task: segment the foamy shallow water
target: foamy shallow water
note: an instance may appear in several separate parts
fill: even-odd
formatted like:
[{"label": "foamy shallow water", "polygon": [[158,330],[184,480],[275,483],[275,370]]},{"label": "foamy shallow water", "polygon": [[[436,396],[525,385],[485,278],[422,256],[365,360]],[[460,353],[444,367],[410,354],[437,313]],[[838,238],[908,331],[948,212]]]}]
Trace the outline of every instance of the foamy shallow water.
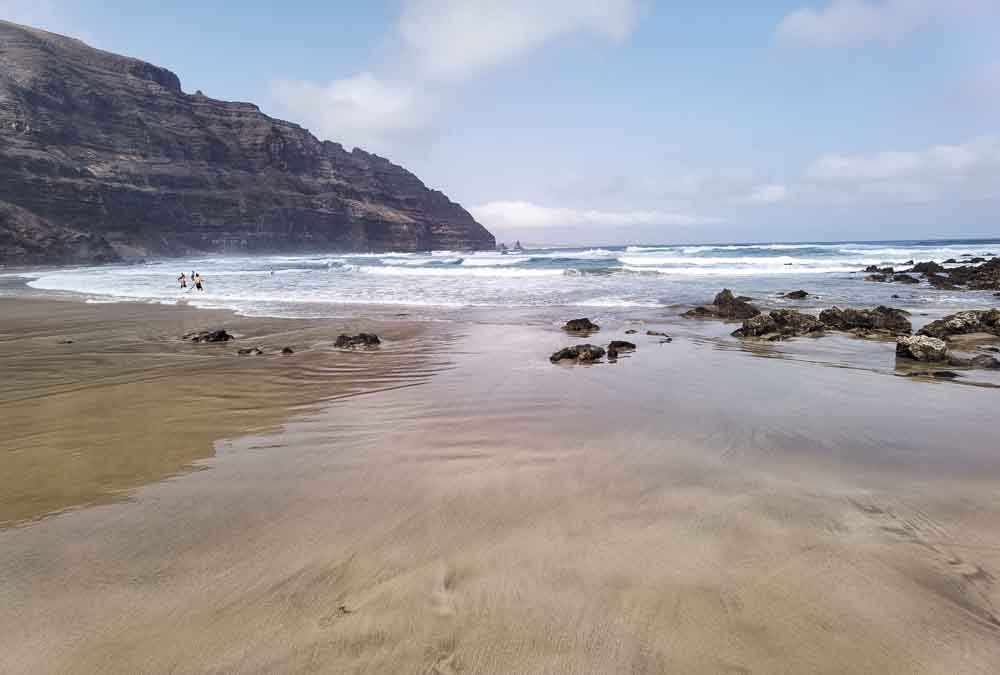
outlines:
[{"label": "foamy shallow water", "polygon": [[[991,293],[942,292],[923,284],[910,286],[864,282],[859,270],[871,264],[902,266],[908,261],[942,260],[1000,252],[1000,240],[952,240],[948,241],[911,242],[664,246],[537,249],[503,255],[497,252],[458,252],[204,257],[153,261],[141,264],[35,270],[13,273],[35,290],[80,293],[95,301],[121,299],[165,303],[186,302],[199,307],[228,309],[257,316],[318,317],[343,315],[345,305],[363,305],[430,318],[469,308],[555,310],[559,308],[592,308],[608,315],[707,302],[722,286],[773,304],[782,304],[776,294],[802,288],[820,297],[795,307],[888,304],[940,312],[959,307],[996,305]],[[205,292],[179,290],[176,278],[182,272],[198,271],[205,279]]]}]

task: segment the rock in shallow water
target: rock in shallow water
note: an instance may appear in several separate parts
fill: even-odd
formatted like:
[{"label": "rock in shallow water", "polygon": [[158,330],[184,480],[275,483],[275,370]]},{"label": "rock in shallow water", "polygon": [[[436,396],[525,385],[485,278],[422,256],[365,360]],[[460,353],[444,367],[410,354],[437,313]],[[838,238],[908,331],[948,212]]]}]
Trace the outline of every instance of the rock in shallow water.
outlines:
[{"label": "rock in shallow water", "polygon": [[619,351],[630,350],[636,350],[636,345],[628,341],[620,340],[616,340],[610,342],[608,346],[609,349],[615,349]]},{"label": "rock in shallow water", "polygon": [[749,302],[744,296],[735,297],[730,289],[724,289],[716,295],[711,305],[700,306],[686,312],[682,316],[689,318],[716,318],[744,320],[760,314],[760,310]]},{"label": "rock in shallow water", "polygon": [[195,343],[207,343],[224,342],[236,339],[223,328],[218,330],[197,332],[187,334],[182,338]]},{"label": "rock in shallow water", "polygon": [[805,299],[811,296],[809,293],[803,290],[798,290],[786,293],[783,297],[790,299]]},{"label": "rock in shallow water", "polygon": [[922,335],[916,336],[905,336],[897,338],[896,353],[898,357],[911,359],[923,362],[947,362],[949,352],[946,344],[943,340]]},{"label": "rock in shallow water", "polygon": [[580,318],[567,321],[562,330],[573,332],[594,332],[600,330],[600,326],[594,323],[588,318]]},{"label": "rock in shallow water", "polygon": [[262,355],[265,353],[257,347],[252,347],[250,348],[242,348],[237,351],[238,355]]},{"label": "rock in shallow water", "polygon": [[929,274],[945,272],[947,270],[943,266],[933,261],[923,262],[915,264],[908,272],[914,273]]},{"label": "rock in shallow water", "polygon": [[345,334],[339,335],[334,344],[336,348],[346,349],[361,348],[373,348],[378,346],[381,342],[378,336],[374,334],[361,333],[354,336],[350,336]]},{"label": "rock in shallow water", "polygon": [[590,344],[582,344],[564,348],[554,353],[550,358],[551,363],[558,363],[562,361],[575,361],[581,363],[591,363],[597,361],[605,356],[605,350],[601,347]]}]

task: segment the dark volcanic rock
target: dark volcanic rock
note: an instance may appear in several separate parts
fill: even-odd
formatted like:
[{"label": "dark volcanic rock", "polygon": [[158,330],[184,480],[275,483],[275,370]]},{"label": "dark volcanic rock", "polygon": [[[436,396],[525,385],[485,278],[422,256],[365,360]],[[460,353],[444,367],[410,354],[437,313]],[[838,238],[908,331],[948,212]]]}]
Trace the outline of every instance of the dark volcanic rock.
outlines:
[{"label": "dark volcanic rock", "polygon": [[237,354],[240,355],[263,355],[264,353],[260,348],[256,347],[251,347],[249,348],[244,348],[238,349]]},{"label": "dark volcanic rock", "polygon": [[861,330],[866,331],[882,331],[893,334],[908,334],[913,330],[906,311],[882,306],[872,309],[841,309],[837,307],[822,311],[819,316],[819,320],[830,329],[845,331]]},{"label": "dark volcanic rock", "polygon": [[887,275],[878,273],[880,274],[870,274],[864,278],[865,281],[878,282],[887,282],[888,280]]},{"label": "dark volcanic rock", "polygon": [[805,299],[811,296],[809,293],[803,290],[797,290],[784,294],[784,297],[790,299]]},{"label": "dark volcanic rock", "polygon": [[967,358],[954,355],[949,355],[947,360],[950,365],[959,367],[963,367],[985,369],[1000,369],[1000,360],[985,354]]},{"label": "dark volcanic rock", "polygon": [[965,286],[973,290],[1000,290],[1000,258],[994,258],[977,266],[973,265],[954,268],[949,271],[949,277],[954,283]]},{"label": "dark volcanic rock", "polygon": [[910,284],[916,284],[920,281],[916,278],[907,274],[897,274],[893,276],[892,281],[899,283]]},{"label": "dark volcanic rock", "polygon": [[[68,248],[70,257],[99,258],[103,240],[134,257],[227,251],[256,252],[311,250],[367,251],[495,248],[495,238],[464,209],[440,192],[426,188],[416,176],[387,160],[359,149],[349,152],[337,143],[321,141],[297,125],[265,116],[254,104],[219,101],[199,94],[184,94],[177,76],[163,68],[89,47],[76,40],[0,20],[0,199],[26,209],[53,228],[67,228],[53,234],[35,222],[26,241],[74,238],[79,232],[93,237],[93,243],[78,242]],[[0,262],[21,262],[33,248],[25,244],[11,245],[0,224]],[[68,249],[56,245],[44,262],[65,262]]]},{"label": "dark volcanic rock", "polygon": [[610,342],[608,346],[608,350],[623,351],[636,350],[636,344],[626,341],[620,340],[616,340]]},{"label": "dark volcanic rock", "polygon": [[280,352],[284,355],[289,355],[294,354],[294,352],[293,348],[286,346]]},{"label": "dark volcanic rock", "polygon": [[635,334],[638,332],[636,329],[627,329],[624,333],[628,335]]},{"label": "dark volcanic rock", "polygon": [[952,336],[973,333],[988,333],[1000,336],[1000,309],[990,310],[972,310],[960,312],[932,322],[920,329],[917,334],[939,338],[946,339]]},{"label": "dark volcanic rock", "polygon": [[923,272],[931,285],[938,289],[949,290],[967,289],[972,290],[993,290],[1000,289],[1000,258],[994,258],[988,261],[983,258],[971,258],[967,264],[949,269],[944,268],[934,263],[922,263],[914,267],[913,271]]},{"label": "dark volcanic rock", "polygon": [[795,310],[781,309],[758,315],[744,321],[743,326],[731,334],[736,337],[765,339],[774,341],[821,331],[825,328],[820,321],[811,315],[802,313]]},{"label": "dark volcanic rock", "polygon": [[628,351],[632,351],[636,349],[636,345],[627,341],[611,341],[607,348],[607,355],[609,359],[618,359],[619,352]]},{"label": "dark volcanic rock", "polygon": [[591,322],[589,318],[581,318],[567,321],[562,330],[573,332],[582,332],[586,333],[593,332],[600,330],[600,326],[592,322]]},{"label": "dark volcanic rock", "polygon": [[871,265],[862,270],[866,273],[887,275],[891,275],[895,273],[894,267],[889,266],[880,268],[876,265]]},{"label": "dark volcanic rock", "polygon": [[224,329],[217,329],[219,330],[197,332],[185,335],[183,339],[188,339],[192,342],[197,343],[208,343],[225,342],[236,339]]},{"label": "dark volcanic rock", "polygon": [[716,318],[742,320],[761,314],[759,309],[750,303],[746,297],[735,297],[729,289],[724,289],[714,297],[712,305],[696,307],[682,315],[688,318]]},{"label": "dark volcanic rock", "polygon": [[929,284],[935,288],[942,290],[956,290],[958,287],[954,285],[949,277],[938,274],[927,274],[926,278]]},{"label": "dark volcanic rock", "polygon": [[336,348],[346,349],[361,348],[374,348],[381,344],[379,337],[375,334],[361,333],[354,336],[343,334],[338,336],[334,344]]},{"label": "dark volcanic rock", "polygon": [[80,232],[66,227],[55,225],[15,205],[0,201],[0,263],[14,265],[58,264],[62,265],[107,263],[119,260],[119,256],[107,241],[100,235]]},{"label": "dark volcanic rock", "polygon": [[551,362],[556,363],[566,360],[570,360],[583,363],[589,363],[597,361],[605,356],[605,350],[601,347],[590,344],[581,344],[574,346],[564,348],[554,353],[550,358]]},{"label": "dark volcanic rock", "polygon": [[915,264],[912,268],[906,271],[913,273],[928,274],[945,272],[946,270],[943,266],[933,261],[923,262]]}]

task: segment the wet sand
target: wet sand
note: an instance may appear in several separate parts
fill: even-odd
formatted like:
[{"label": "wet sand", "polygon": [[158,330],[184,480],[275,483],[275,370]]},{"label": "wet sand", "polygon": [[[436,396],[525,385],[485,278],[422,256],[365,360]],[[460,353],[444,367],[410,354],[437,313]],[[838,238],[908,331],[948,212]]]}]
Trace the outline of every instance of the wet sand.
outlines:
[{"label": "wet sand", "polygon": [[[677,339],[665,345],[640,333],[638,352],[611,365],[553,367],[546,355],[570,341],[555,328],[446,323],[377,327],[397,334],[376,354],[343,354],[326,346],[342,327],[339,323],[264,321],[162,308],[25,303],[12,331],[8,301],[0,301],[5,318],[0,353],[5,378],[0,401],[6,519],[21,522],[0,532],[0,672],[682,673],[990,673],[1000,661],[1000,454],[996,441],[997,388],[901,377],[882,344],[836,337],[748,348],[724,338],[724,326],[665,323]],[[172,339],[181,332],[220,321],[271,349],[287,342],[309,345],[294,357],[234,357],[235,345],[207,355]],[[81,349],[99,334],[119,347],[84,358],[59,357],[59,349]],[[74,496],[75,451],[89,458]],[[62,333],[77,325],[82,340],[59,346]],[[618,325],[599,334],[600,342],[625,337]],[[92,503],[40,519],[43,511]],[[33,391],[33,404],[13,394]],[[169,373],[143,386],[150,373]]]}]

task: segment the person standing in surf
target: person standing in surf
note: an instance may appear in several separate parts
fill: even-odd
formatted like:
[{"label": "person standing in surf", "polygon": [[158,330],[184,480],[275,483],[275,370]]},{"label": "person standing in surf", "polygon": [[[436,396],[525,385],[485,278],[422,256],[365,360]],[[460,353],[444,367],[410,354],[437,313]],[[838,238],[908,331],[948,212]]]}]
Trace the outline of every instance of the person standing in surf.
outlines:
[{"label": "person standing in surf", "polygon": [[203,279],[200,274],[193,273],[193,280],[195,284],[195,288],[199,291],[203,291]]},{"label": "person standing in surf", "polygon": [[179,283],[182,290],[187,289],[187,276],[183,272],[178,278]]}]

